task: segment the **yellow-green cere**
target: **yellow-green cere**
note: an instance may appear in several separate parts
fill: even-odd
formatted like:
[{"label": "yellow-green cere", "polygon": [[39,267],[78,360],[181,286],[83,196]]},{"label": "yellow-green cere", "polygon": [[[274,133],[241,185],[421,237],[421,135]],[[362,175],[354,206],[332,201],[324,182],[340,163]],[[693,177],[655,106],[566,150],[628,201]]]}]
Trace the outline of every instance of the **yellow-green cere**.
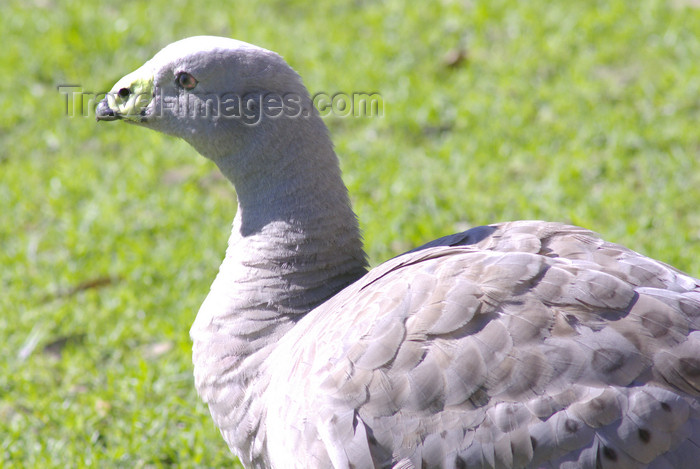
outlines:
[{"label": "yellow-green cere", "polygon": [[154,79],[152,74],[144,71],[142,67],[119,80],[107,95],[108,105],[117,115],[126,120],[131,120],[140,121],[142,118],[142,111],[146,108],[153,98],[154,86]]}]

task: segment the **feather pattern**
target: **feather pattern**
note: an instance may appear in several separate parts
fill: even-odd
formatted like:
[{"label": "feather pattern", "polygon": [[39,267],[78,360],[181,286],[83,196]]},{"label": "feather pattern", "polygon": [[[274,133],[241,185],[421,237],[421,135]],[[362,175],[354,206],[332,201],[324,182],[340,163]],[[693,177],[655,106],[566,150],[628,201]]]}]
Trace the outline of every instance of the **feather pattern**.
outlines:
[{"label": "feather pattern", "polygon": [[[475,244],[440,246],[435,243],[385,263],[305,317],[271,356],[267,425],[280,426],[294,415],[353,411],[356,420],[353,429],[362,428],[374,463],[363,466],[350,459],[334,462],[335,467],[409,467],[657,467],[700,454],[693,431],[700,417],[698,371],[700,333],[692,329],[700,309],[698,282],[672,268],[611,243],[577,227],[541,222],[516,222],[490,226],[492,233]],[[282,453],[284,435],[273,433],[267,443],[271,454]],[[302,375],[293,368],[302,356],[312,359]],[[316,426],[348,425],[346,421],[327,418]],[[525,232],[537,242],[519,243]],[[286,389],[303,389],[291,395]]]}]

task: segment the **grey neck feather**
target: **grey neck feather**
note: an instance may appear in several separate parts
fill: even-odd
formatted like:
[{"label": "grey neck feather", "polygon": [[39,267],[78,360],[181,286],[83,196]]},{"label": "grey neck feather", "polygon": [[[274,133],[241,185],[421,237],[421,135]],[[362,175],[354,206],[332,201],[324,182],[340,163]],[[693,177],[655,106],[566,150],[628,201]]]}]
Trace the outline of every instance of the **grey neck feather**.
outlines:
[{"label": "grey neck feather", "polygon": [[193,342],[196,386],[220,427],[239,426],[244,420],[253,418],[249,411],[252,386],[265,386],[264,361],[279,340],[305,314],[366,273],[366,258],[363,251],[357,220],[353,212],[325,126],[317,115],[306,118],[286,118],[261,124],[252,137],[242,142],[239,151],[226,154],[213,144],[194,145],[204,154],[212,159],[235,186],[238,197],[238,208],[225,259],[191,330]]}]

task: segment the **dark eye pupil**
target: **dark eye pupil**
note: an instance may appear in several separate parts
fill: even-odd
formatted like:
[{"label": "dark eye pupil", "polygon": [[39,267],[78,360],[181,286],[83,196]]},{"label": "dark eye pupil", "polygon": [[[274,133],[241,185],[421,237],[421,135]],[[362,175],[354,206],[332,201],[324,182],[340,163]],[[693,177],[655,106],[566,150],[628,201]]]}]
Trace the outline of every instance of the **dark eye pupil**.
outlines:
[{"label": "dark eye pupil", "polygon": [[191,89],[195,87],[197,83],[193,76],[187,73],[183,72],[178,75],[178,81],[179,85],[185,89]]},{"label": "dark eye pupil", "polygon": [[118,91],[118,95],[123,98],[125,98],[129,96],[130,92],[128,88],[122,88]]}]

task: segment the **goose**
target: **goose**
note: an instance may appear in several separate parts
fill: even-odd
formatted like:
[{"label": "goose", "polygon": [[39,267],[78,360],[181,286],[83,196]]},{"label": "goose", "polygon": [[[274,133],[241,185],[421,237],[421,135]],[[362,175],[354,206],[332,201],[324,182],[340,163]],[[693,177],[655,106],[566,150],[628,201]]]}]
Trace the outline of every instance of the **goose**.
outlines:
[{"label": "goose", "polygon": [[238,206],[223,263],[191,328],[195,386],[231,451],[249,468],[690,468],[700,460],[700,281],[665,264],[604,240],[587,229],[545,221],[515,221],[482,226],[435,240],[369,270],[359,230],[329,134],[298,74],[277,53],[230,38],[197,36],[169,44],[138,69],[119,80],[96,108],[97,121],[121,120],[181,138],[214,163],[236,188]]}]

